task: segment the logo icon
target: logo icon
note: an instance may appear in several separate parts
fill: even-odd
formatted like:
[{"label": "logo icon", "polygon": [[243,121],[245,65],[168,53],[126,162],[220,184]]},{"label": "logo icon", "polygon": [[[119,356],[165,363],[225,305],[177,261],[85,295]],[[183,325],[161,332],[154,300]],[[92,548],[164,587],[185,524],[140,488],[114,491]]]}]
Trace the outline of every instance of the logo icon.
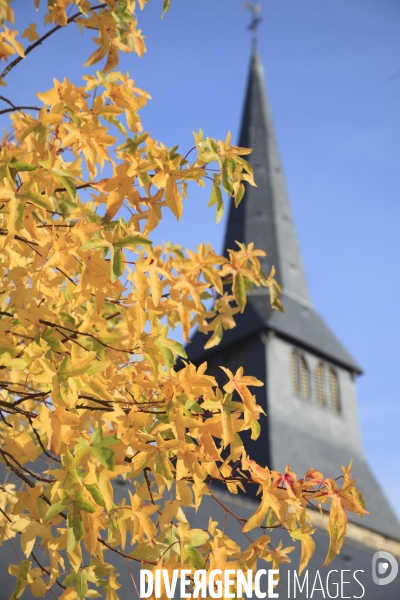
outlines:
[{"label": "logo icon", "polygon": [[372,574],[373,582],[378,585],[387,585],[394,581],[398,573],[398,564],[396,558],[388,552],[382,551],[378,551],[373,555],[372,562]]}]

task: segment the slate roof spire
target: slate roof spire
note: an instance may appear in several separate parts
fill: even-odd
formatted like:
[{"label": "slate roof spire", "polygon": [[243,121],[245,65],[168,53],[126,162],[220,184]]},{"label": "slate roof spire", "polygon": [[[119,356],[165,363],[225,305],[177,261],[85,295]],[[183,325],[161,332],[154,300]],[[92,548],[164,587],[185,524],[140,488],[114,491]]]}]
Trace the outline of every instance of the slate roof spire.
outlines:
[{"label": "slate roof spire", "polygon": [[269,254],[263,263],[264,270],[268,271],[273,264],[276,268],[278,280],[287,294],[302,303],[310,304],[310,297],[290,204],[286,188],[283,170],[275,137],[272,117],[266,92],[263,68],[258,52],[255,48],[252,54],[239,142],[240,146],[252,148],[253,151],[249,158],[253,168],[257,187],[247,186],[244,199],[238,209],[231,206],[225,241],[225,248],[236,248],[235,240],[247,243],[253,241],[256,247],[264,250]]},{"label": "slate roof spire", "polygon": [[[236,316],[237,327],[226,332],[220,345],[221,349],[247,337],[257,331],[270,330],[313,352],[320,357],[328,359],[356,374],[362,372],[359,366],[316,311],[311,301],[282,166],[275,137],[272,116],[267,97],[263,69],[257,49],[253,48],[241,125],[239,145],[253,149],[248,158],[254,172],[256,187],[245,184],[246,192],[238,208],[231,202],[224,245],[225,251],[237,248],[236,241],[247,243],[253,242],[256,248],[263,249],[268,255],[260,261],[267,276],[272,266],[276,268],[276,278],[282,287],[282,299],[286,314],[270,309],[268,289],[257,289],[249,297],[245,312]],[[188,350],[191,361],[206,357],[204,334],[195,334]]]}]

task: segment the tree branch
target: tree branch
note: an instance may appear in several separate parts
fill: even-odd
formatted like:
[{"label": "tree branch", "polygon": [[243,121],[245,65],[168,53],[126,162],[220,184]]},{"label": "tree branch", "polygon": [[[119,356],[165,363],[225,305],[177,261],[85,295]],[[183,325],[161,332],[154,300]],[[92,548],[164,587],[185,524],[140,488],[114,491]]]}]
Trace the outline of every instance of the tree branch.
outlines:
[{"label": "tree branch", "polygon": [[38,432],[33,426],[33,422],[31,418],[27,417],[38,442],[42,449],[44,454],[49,458],[60,464],[61,464],[61,461],[56,457],[52,455],[48,452],[44,446],[43,441],[42,441]]},{"label": "tree branch", "polygon": [[144,560],[137,558],[135,558],[125,553],[118,550],[118,549],[114,548],[104,540],[103,539],[99,537],[97,541],[119,555],[127,559],[146,564],[150,564],[156,566],[158,562],[152,561]]},{"label": "tree branch", "polygon": [[[31,52],[40,45],[48,38],[64,26],[58,25],[52,29],[45,34],[32,44],[26,48],[24,57],[19,56],[10,63],[3,71],[0,75],[0,80],[2,79]],[[66,26],[77,19],[83,13],[79,11],[70,17],[67,22]],[[90,10],[97,10],[108,7],[106,3],[104,3],[91,7]]]},{"label": "tree branch", "polygon": [[[32,550],[31,555],[33,559],[37,564],[43,573],[46,573],[50,578],[51,574],[50,571],[49,571],[44,567],[42,565],[38,560]],[[56,579],[55,582],[56,583],[63,589],[68,589],[63,584]]]},{"label": "tree branch", "polygon": [[[58,328],[68,331],[74,334],[74,336],[80,335],[89,337],[93,339],[101,345],[109,350],[113,350],[117,352],[122,352],[130,354],[136,354],[135,348],[129,349],[117,348],[109,345],[103,342],[98,338],[92,334],[88,332],[82,332],[45,320],[39,318],[39,322],[44,325],[51,327]],[[69,339],[72,341],[72,337],[64,335]]]},{"label": "tree branch", "polygon": [[41,109],[40,107],[30,106],[14,106],[16,107],[1,110],[0,113],[0,115],[16,111],[22,112],[24,115],[23,110],[35,110],[40,111]]},{"label": "tree branch", "polygon": [[[29,475],[38,481],[41,481],[47,483],[52,483],[56,481],[56,479],[51,479],[43,477],[39,474],[35,473],[21,464],[13,455],[6,451],[0,448],[0,452],[3,456],[4,458],[7,456],[21,469],[27,473]],[[27,483],[27,481],[24,482]]]},{"label": "tree branch", "polygon": [[[29,244],[27,245],[31,244],[37,246],[39,246],[39,244],[33,241],[27,239],[21,236],[17,235],[15,235],[14,238],[15,239],[22,242]],[[0,235],[7,236],[9,232],[6,230],[0,230]]]}]

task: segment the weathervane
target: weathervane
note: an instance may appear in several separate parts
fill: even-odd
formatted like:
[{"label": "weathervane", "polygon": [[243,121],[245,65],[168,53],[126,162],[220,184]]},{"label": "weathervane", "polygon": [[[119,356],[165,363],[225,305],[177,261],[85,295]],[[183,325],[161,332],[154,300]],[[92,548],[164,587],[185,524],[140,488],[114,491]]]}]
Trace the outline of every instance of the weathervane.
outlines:
[{"label": "weathervane", "polygon": [[250,11],[251,15],[251,22],[246,28],[252,32],[252,39],[253,47],[256,48],[257,44],[257,31],[258,27],[262,21],[262,17],[259,14],[261,10],[261,3],[257,3],[253,0],[253,2],[247,2],[244,4],[244,8]]}]

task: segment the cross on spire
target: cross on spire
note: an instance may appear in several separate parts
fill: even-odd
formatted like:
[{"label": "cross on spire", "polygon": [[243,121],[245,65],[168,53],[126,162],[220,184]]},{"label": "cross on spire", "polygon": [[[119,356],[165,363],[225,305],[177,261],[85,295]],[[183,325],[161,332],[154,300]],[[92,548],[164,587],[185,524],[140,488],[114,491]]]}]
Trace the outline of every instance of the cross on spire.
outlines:
[{"label": "cross on spire", "polygon": [[251,21],[247,27],[252,33],[252,41],[254,50],[257,46],[257,33],[258,27],[262,21],[262,18],[259,13],[261,12],[261,4],[257,3],[253,0],[252,2],[246,2],[243,7],[251,13]]}]

